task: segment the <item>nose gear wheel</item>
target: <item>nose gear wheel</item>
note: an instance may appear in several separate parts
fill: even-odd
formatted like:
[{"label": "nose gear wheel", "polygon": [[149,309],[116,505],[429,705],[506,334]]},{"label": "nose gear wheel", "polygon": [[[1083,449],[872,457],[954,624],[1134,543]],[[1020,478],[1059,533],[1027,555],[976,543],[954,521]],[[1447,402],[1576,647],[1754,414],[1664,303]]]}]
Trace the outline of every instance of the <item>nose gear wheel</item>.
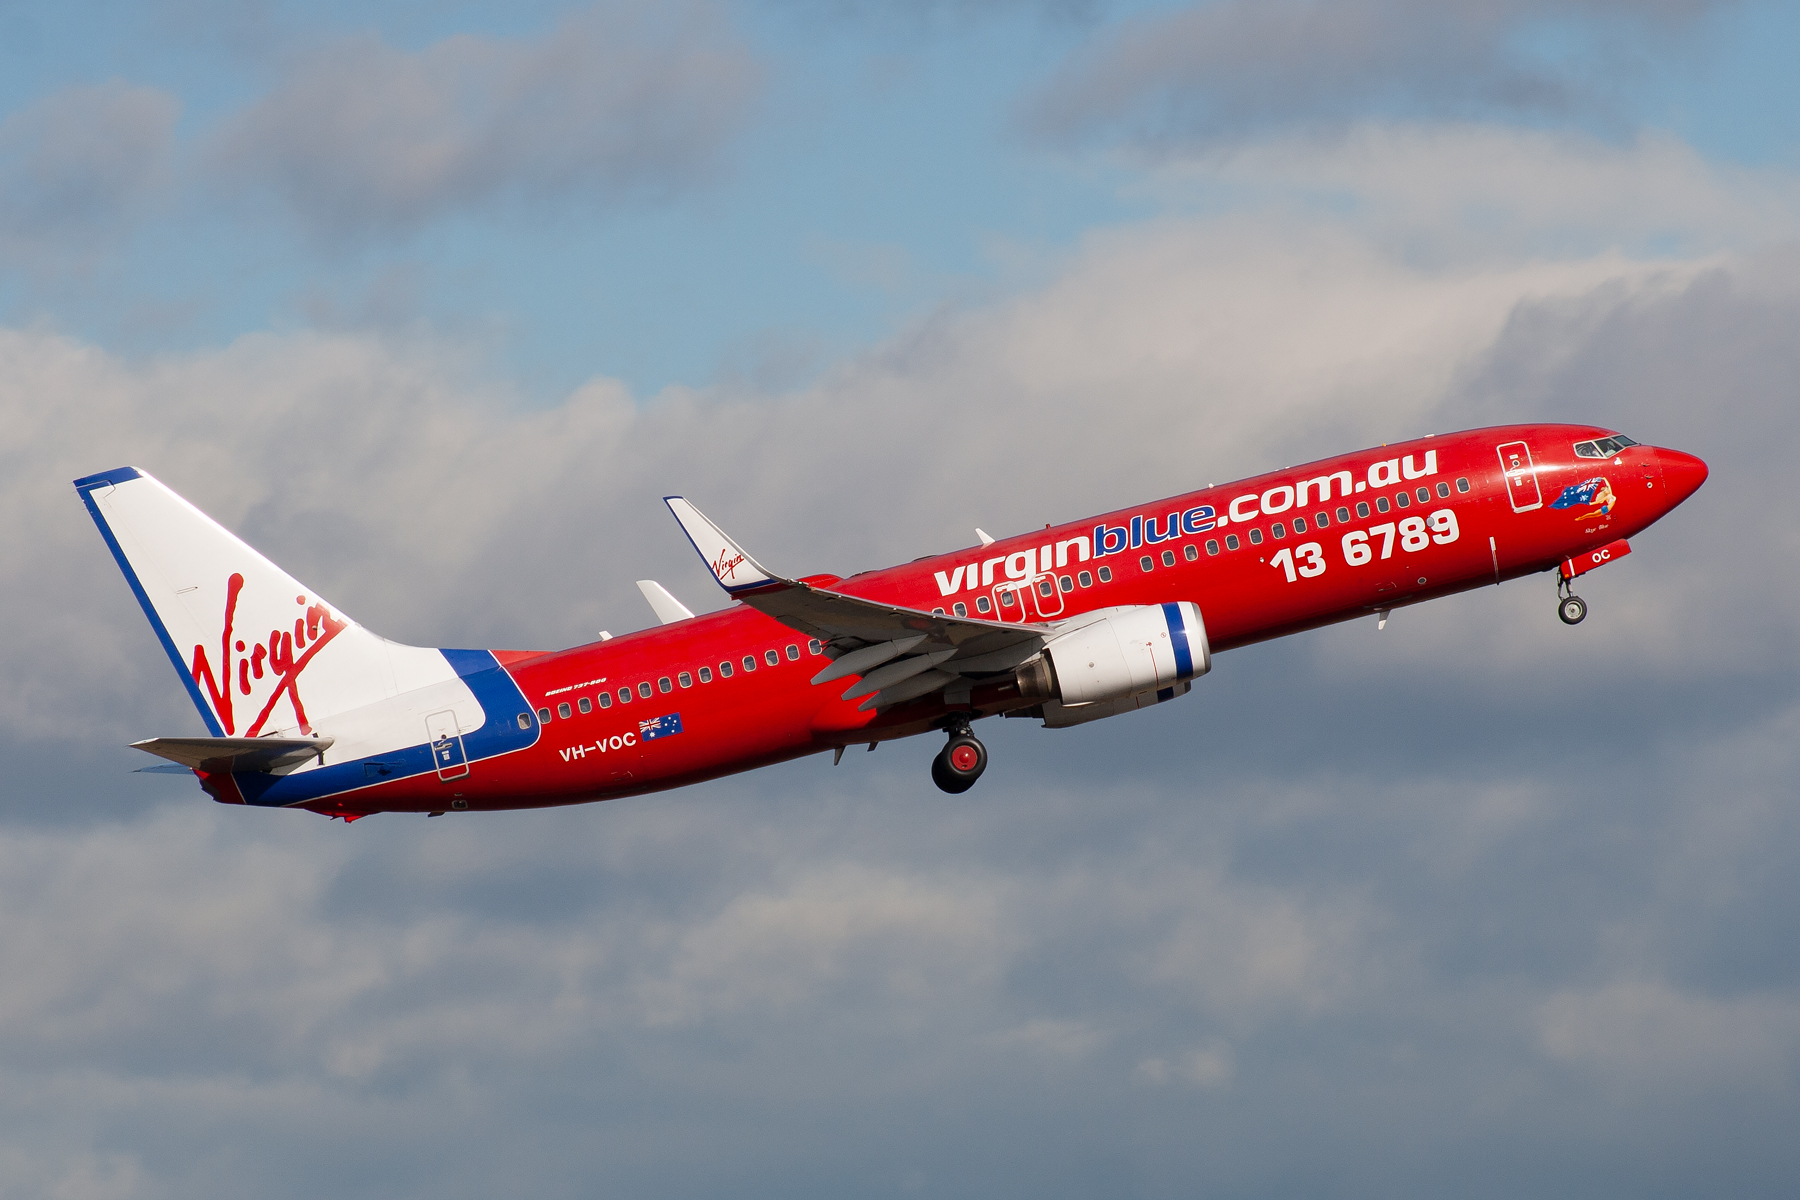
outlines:
[{"label": "nose gear wheel", "polygon": [[1558,585],[1559,598],[1558,609],[1559,619],[1564,623],[1571,626],[1579,624],[1587,614],[1587,604],[1579,597],[1570,592],[1570,581],[1566,578],[1559,578]]}]

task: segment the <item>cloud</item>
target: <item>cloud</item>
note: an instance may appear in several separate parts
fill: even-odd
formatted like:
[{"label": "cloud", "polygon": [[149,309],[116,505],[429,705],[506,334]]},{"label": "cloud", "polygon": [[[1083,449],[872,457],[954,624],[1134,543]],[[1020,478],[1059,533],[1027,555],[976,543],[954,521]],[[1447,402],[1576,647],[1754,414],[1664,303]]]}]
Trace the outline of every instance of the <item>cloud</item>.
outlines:
[{"label": "cloud", "polygon": [[[1418,0],[1218,0],[1128,20],[1098,36],[1033,95],[1021,113],[1026,128],[1038,137],[1060,142],[1108,134],[1153,147],[1230,142],[1291,125],[1339,126],[1365,116],[1466,117],[1498,115],[1564,116],[1593,109],[1606,101],[1592,82],[1607,75],[1591,59],[1616,67],[1621,45],[1671,34],[1731,0],[1675,0],[1646,4],[1620,0],[1593,0],[1571,7],[1534,0],[1470,0],[1450,5]],[[1579,70],[1538,48],[1560,41],[1588,49]]]},{"label": "cloud", "polygon": [[44,98],[0,121],[0,260],[38,269],[89,261],[97,246],[121,237],[168,181],[179,102],[166,92],[116,81],[96,86],[69,88]]},{"label": "cloud", "polygon": [[[1388,145],[1406,171],[1327,163],[1317,176],[1371,202],[1176,213],[1092,235],[1040,286],[975,309],[947,308],[790,392],[676,388],[644,397],[602,378],[538,408],[447,342],[294,331],[138,362],[41,328],[0,332],[0,738],[8,773],[0,824],[0,1175],[12,1188],[181,1195],[840,1194],[847,1190],[1096,1195],[1130,1173],[1149,1195],[1215,1191],[1437,1195],[1451,1178],[1506,1196],[1543,1190],[1544,1162],[1573,1163],[1627,1195],[1790,1179],[1799,893],[1790,782],[1800,765],[1795,533],[1786,495],[1800,289],[1782,235],[1780,179],[1714,173],[1646,142],[1593,174],[1567,143],[1462,128]],[[195,718],[67,480],[124,461],[147,467],[375,630],[416,643],[554,647],[651,622],[631,580],[657,576],[696,609],[721,603],[655,497],[684,490],[776,568],[847,573],[1143,498],[1403,436],[1541,416],[1593,419],[1706,456],[1714,479],[1621,562],[1582,581],[1594,614],[1565,630],[1542,576],[1339,627],[1227,653],[1190,697],[1127,718],[1051,733],[1028,721],[983,722],[994,765],[968,798],[930,789],[928,739],[792,763],[659,796],[560,811],[334,823],[209,805],[188,782],[130,775],[129,737],[195,731]],[[1468,215],[1434,180],[1490,153],[1510,154],[1541,186],[1584,195],[1592,224],[1663,169],[1696,182],[1661,218],[1693,252],[1532,241],[1559,213],[1498,190],[1502,246],[1454,235]],[[1445,232],[1428,255],[1391,233],[1380,212],[1410,197]]]},{"label": "cloud", "polygon": [[1689,1084],[1764,1078],[1773,1087],[1790,1077],[1794,1057],[1800,1053],[1800,995],[1777,994],[1722,998],[1692,994],[1654,980],[1613,983],[1593,990],[1560,992],[1544,1001],[1538,1012],[1539,1035],[1546,1054],[1608,1073],[1625,1085],[1676,1079]]},{"label": "cloud", "polygon": [[570,203],[588,209],[679,191],[717,171],[721,153],[745,123],[760,89],[761,69],[715,7],[685,6],[662,13],[643,8],[594,9],[566,20],[551,33],[529,42],[461,34],[409,53],[367,36],[352,38],[300,58],[277,87],[221,129],[211,156],[221,175],[232,184],[266,190],[292,209],[313,233],[332,240],[413,229],[447,215],[511,202],[533,207]]}]

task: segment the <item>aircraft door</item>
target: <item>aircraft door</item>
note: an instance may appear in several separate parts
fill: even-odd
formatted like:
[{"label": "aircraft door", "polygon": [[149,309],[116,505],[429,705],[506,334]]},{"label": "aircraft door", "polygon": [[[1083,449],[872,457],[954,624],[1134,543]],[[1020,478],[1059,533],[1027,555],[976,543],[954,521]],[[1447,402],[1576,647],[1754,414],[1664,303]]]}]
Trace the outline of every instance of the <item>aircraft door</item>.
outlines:
[{"label": "aircraft door", "polygon": [[1513,511],[1517,513],[1541,508],[1543,503],[1535,469],[1527,442],[1515,441],[1498,445],[1497,452],[1506,478],[1509,498]]},{"label": "aircraft door", "polygon": [[428,740],[439,779],[446,781],[462,778],[470,773],[459,726],[453,711],[446,710],[426,717]]},{"label": "aircraft door", "polygon": [[1055,575],[1047,573],[1037,577],[1031,588],[1033,601],[1037,615],[1043,618],[1051,618],[1061,615],[1064,609],[1064,600]]}]

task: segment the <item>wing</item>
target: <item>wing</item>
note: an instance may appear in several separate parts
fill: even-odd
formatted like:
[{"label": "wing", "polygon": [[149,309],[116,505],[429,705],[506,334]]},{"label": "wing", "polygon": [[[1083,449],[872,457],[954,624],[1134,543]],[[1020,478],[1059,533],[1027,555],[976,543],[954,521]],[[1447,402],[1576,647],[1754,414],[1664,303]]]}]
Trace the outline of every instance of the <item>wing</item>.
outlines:
[{"label": "wing", "polygon": [[209,772],[277,771],[281,768],[296,766],[310,758],[322,758],[335,739],[329,737],[303,738],[180,737],[149,739],[133,743],[132,747],[196,770],[203,769]]},{"label": "wing", "polygon": [[857,674],[863,678],[845,690],[844,699],[869,695],[859,708],[884,708],[943,690],[1007,672],[1037,654],[1059,630],[1051,626],[970,619],[882,603],[837,592],[768,571],[683,497],[665,497],[665,501],[721,587],[736,599],[823,643],[834,662],[812,679],[815,685]]}]

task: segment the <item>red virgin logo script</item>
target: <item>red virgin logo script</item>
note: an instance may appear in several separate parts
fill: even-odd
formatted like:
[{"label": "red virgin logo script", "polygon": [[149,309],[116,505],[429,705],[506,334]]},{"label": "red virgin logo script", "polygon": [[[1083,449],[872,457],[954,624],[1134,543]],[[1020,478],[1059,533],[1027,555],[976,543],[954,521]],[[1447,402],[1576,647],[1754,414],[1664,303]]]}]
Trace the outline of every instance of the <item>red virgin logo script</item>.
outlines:
[{"label": "red virgin logo script", "polygon": [[711,566],[716,578],[723,582],[726,578],[735,578],[735,568],[746,561],[746,557],[741,553],[728,558],[730,550],[721,550],[719,557]]},{"label": "red virgin logo script", "polygon": [[267,685],[258,682],[270,677],[274,686],[253,722],[244,731],[244,737],[258,737],[279,699],[285,694],[291,702],[301,731],[309,736],[312,732],[297,685],[299,677],[314,656],[349,624],[334,616],[321,602],[308,605],[304,594],[295,598],[304,611],[296,616],[292,631],[277,628],[247,650],[246,639],[233,639],[236,608],[246,580],[237,572],[228,578],[220,649],[222,669],[217,677],[203,645],[194,646],[191,674],[197,685],[203,684],[226,734],[234,736],[233,687],[234,662],[237,690],[247,697]]}]

